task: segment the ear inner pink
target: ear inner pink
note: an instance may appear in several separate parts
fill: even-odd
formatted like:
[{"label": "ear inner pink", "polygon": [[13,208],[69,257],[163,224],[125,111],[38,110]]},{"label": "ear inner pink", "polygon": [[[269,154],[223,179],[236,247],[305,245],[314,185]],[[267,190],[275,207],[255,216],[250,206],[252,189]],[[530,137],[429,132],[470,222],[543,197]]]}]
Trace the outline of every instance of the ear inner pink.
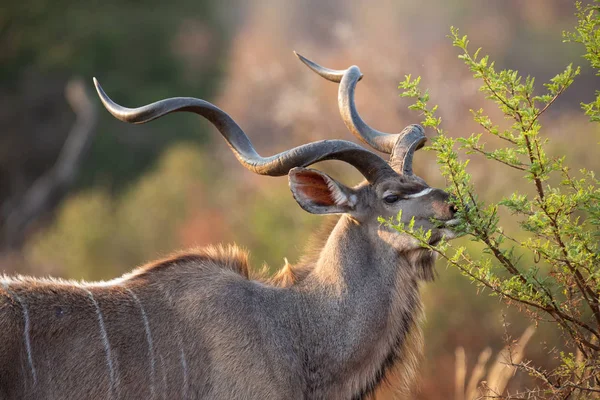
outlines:
[{"label": "ear inner pink", "polygon": [[331,206],[336,204],[335,200],[327,184],[319,174],[315,173],[305,173],[296,175],[295,178],[297,182],[297,190],[303,195],[312,200],[312,202],[318,205]]}]

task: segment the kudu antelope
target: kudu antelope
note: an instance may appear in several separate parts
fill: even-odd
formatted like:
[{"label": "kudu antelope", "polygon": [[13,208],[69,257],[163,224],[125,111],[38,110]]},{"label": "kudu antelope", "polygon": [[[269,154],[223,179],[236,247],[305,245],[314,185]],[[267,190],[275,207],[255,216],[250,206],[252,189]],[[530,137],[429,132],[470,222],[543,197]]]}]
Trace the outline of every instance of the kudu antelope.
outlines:
[{"label": "kudu antelope", "polygon": [[[188,252],[143,266],[111,282],[83,283],[25,277],[3,278],[0,294],[0,397],[6,399],[145,399],[161,398],[226,399],[359,399],[371,397],[388,381],[399,382],[401,392],[411,386],[423,339],[418,324],[421,312],[418,281],[432,279],[434,256],[409,238],[379,223],[378,216],[395,217],[401,209],[404,222],[414,217],[416,226],[432,230],[431,241],[453,237],[454,209],[446,192],[430,187],[412,172],[413,154],[426,140],[421,127],[413,124],[399,134],[380,133],[365,124],[354,107],[354,89],[362,74],[356,66],[343,71],[329,70],[299,56],[302,61],[322,77],[339,84],[339,107],[345,123],[355,136],[375,149],[391,155],[389,162],[355,143],[342,140],[319,140],[266,158],[257,153],[246,135],[231,117],[211,103],[193,98],[171,98],[131,110],[115,104],[95,82],[103,105],[118,119],[132,123],[145,123],[172,112],[185,111],[196,113],[214,123],[242,165],[259,175],[288,176],[292,194],[302,208],[314,214],[342,214],[315,254],[306,256],[296,265],[286,265],[273,279],[249,280],[246,254],[235,247],[216,247]],[[341,160],[360,171],[367,180],[351,189],[322,172],[306,167],[321,160]],[[385,379],[397,372],[400,378]]]}]

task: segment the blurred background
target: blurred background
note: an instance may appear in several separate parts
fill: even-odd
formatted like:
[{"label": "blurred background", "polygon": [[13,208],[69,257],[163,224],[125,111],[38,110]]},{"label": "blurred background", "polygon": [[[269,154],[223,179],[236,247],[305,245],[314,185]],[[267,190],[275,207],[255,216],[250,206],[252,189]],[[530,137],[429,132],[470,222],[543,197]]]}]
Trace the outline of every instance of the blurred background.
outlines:
[{"label": "blurred background", "polygon": [[[483,96],[446,36],[452,24],[470,37],[472,51],[481,46],[501,68],[511,68],[536,77],[539,86],[571,63],[587,66],[579,46],[562,42],[561,32],[575,27],[574,6],[569,0],[418,0],[312,0],[212,1],[206,0],[134,1],[5,0],[0,10],[0,267],[3,272],[82,279],[113,278],[145,262],[182,248],[231,241],[250,249],[256,270],[266,263],[272,272],[282,265],[284,256],[292,262],[300,255],[308,236],[324,219],[302,212],[289,193],[286,178],[257,177],[239,165],[214,127],[194,115],[175,114],[141,127],[116,121],[101,107],[91,82],[95,75],[113,100],[130,108],[171,96],[192,96],[209,100],[228,112],[246,131],[261,154],[268,155],[311,141],[335,137],[353,140],[340,119],[337,107],[337,86],[313,74],[293,56],[293,49],[325,66],[339,70],[356,63],[366,75],[357,88],[356,104],[366,122],[377,129],[396,133],[409,123],[418,123],[421,116],[408,110],[409,100],[401,99],[397,87],[406,74],[421,75],[448,132],[458,137],[480,132],[468,110],[483,107],[501,125],[504,119]],[[454,398],[457,350],[467,376],[488,346],[495,355],[511,337],[519,337],[530,323],[516,310],[507,309],[496,299],[477,292],[468,280],[440,261],[437,281],[423,286],[427,318],[425,325],[426,350],[418,399]],[[579,108],[579,101],[590,101],[599,85],[593,73],[584,67],[582,75],[544,118],[545,135],[551,139],[551,155],[565,156],[573,168],[599,169],[596,144],[600,139],[599,127],[590,124]],[[483,199],[495,200],[516,190],[529,191],[520,175],[474,157],[470,166]],[[525,351],[525,356],[550,367],[560,342],[558,333],[540,323]],[[445,187],[432,153],[420,151],[415,160],[415,171],[432,186]],[[346,166],[331,162],[318,165],[348,185],[360,182],[360,175]],[[511,390],[531,384],[527,376],[517,375],[510,380]]]}]

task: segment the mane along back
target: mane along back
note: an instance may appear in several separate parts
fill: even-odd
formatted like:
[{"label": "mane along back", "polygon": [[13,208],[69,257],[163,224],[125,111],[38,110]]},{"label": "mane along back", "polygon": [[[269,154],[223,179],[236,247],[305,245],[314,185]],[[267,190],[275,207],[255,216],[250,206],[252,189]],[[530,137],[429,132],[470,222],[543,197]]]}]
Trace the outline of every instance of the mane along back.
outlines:
[{"label": "mane along back", "polygon": [[199,268],[200,266],[213,267],[232,271],[249,280],[249,271],[248,252],[236,245],[216,245],[177,252],[163,259],[149,263],[138,268],[131,273],[122,278],[129,279],[144,277],[154,273],[181,267],[195,268]]},{"label": "mane along back", "polygon": [[303,280],[312,270],[331,233],[337,224],[340,218],[339,216],[329,216],[326,220],[313,235],[309,237],[307,244],[304,249],[304,254],[300,259],[298,263],[294,265],[290,264],[286,259],[283,267],[275,273],[273,277],[267,280],[268,283],[280,287],[289,287]]}]

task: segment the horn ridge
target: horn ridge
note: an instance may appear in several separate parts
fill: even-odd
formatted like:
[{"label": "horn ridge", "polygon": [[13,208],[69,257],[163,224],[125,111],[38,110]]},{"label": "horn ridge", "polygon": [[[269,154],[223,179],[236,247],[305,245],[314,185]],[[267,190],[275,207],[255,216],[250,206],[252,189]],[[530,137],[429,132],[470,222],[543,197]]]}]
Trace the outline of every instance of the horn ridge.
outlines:
[{"label": "horn ridge", "polygon": [[406,175],[413,175],[413,167],[412,169],[414,152],[423,147],[427,139],[424,134],[424,130],[420,125],[414,124],[406,127],[398,136],[390,157],[390,164],[396,172]]},{"label": "horn ridge", "polygon": [[341,116],[345,124],[352,134],[360,140],[375,149],[384,153],[391,154],[398,135],[381,132],[370,127],[360,116],[356,108],[354,98],[356,84],[364,77],[357,66],[352,66],[345,70],[334,70],[323,67],[316,63],[302,56],[295,52],[299,59],[312,70],[329,81],[341,83],[338,90],[338,104]]},{"label": "horn ridge", "polygon": [[355,104],[355,93],[356,85],[363,75],[357,66],[352,66],[345,70],[332,70],[321,66],[299,54],[295,53],[304,64],[321,76],[331,81],[340,83],[338,91],[338,106],[343,121],[351,133],[364,143],[381,152],[391,154],[390,163],[395,170],[402,174],[412,175],[412,161],[414,152],[423,146],[426,139],[422,126],[416,125],[409,125],[399,134],[384,133],[371,127],[360,117]]},{"label": "horn ridge", "polygon": [[113,116],[122,121],[137,124],[145,123],[174,112],[190,112],[195,113],[207,119],[218,129],[241,164],[251,171],[262,175],[279,176],[286,175],[290,169],[300,166],[305,167],[324,160],[339,160],[347,163],[359,170],[368,181],[374,182],[386,175],[394,174],[393,169],[378,155],[354,143],[343,140],[323,140],[302,145],[269,157],[262,157],[257,153],[248,137],[237,123],[225,112],[213,104],[204,100],[188,97],[179,97],[162,100],[137,108],[126,108],[112,101],[104,91],[95,77],[94,82],[99,96],[104,106]]}]

